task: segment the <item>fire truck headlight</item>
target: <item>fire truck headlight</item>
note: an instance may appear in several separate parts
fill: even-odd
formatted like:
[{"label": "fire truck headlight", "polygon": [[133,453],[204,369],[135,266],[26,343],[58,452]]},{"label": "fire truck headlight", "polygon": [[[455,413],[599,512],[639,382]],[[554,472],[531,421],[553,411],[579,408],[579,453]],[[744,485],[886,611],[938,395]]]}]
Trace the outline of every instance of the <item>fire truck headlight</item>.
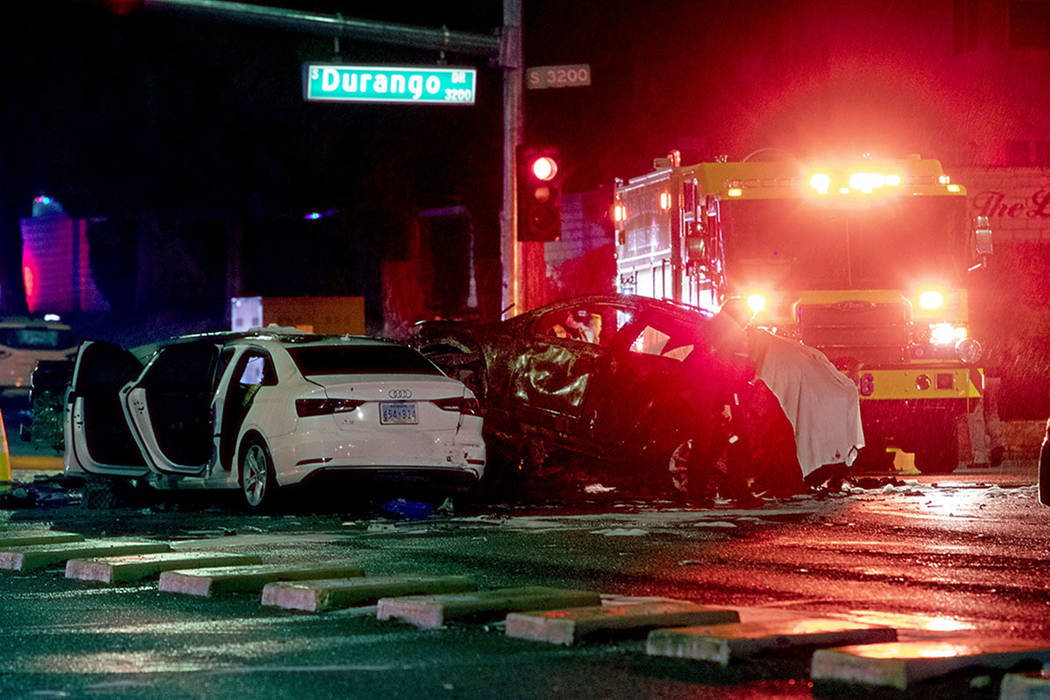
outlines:
[{"label": "fire truck headlight", "polygon": [[956,345],[956,351],[961,361],[967,364],[974,364],[980,361],[983,354],[983,349],[980,343],[975,339],[967,338],[959,341]]},{"label": "fire truck headlight", "polygon": [[825,173],[818,173],[811,176],[809,183],[812,188],[821,195],[826,195],[830,189],[831,179],[829,175]]},{"label": "fire truck headlight", "polygon": [[944,294],[938,290],[932,289],[921,291],[918,298],[920,308],[927,310],[936,310],[943,306],[945,301]]},{"label": "fire truck headlight", "polygon": [[956,329],[954,325],[950,323],[932,323],[930,326],[930,334],[929,343],[936,345],[952,345],[956,343]]},{"label": "fire truck headlight", "polygon": [[753,314],[757,314],[766,308],[767,304],[767,299],[763,294],[757,293],[752,293],[747,296],[747,305]]}]

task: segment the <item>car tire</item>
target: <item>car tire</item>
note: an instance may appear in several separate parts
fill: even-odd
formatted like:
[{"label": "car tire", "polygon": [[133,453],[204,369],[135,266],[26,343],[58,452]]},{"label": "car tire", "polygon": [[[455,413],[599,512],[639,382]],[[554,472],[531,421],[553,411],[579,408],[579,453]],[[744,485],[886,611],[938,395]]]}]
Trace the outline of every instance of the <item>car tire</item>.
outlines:
[{"label": "car tire", "polygon": [[659,480],[657,486],[661,491],[668,492],[673,496],[687,499],[695,503],[712,502],[726,473],[725,455],[726,445],[721,438],[721,432],[713,427],[714,421],[710,420],[687,429],[677,429],[662,437],[663,449],[654,468]]},{"label": "car tire", "polygon": [[931,451],[920,451],[915,454],[915,466],[918,472],[922,474],[931,475],[948,474],[954,472],[957,467],[957,462],[953,459],[950,460],[942,454],[938,454]]},{"label": "car tire", "polygon": [[140,490],[136,485],[129,481],[97,477],[93,477],[85,480],[82,492],[81,507],[88,510],[106,510],[122,508],[136,505],[140,499],[136,498]]},{"label": "car tire", "polygon": [[240,453],[239,468],[239,479],[242,497],[245,505],[250,512],[265,512],[271,509],[276,502],[279,486],[276,480],[272,458],[263,440],[255,435],[246,439]]},{"label": "car tire", "polygon": [[959,455],[958,448],[958,438],[956,430],[956,422],[954,416],[930,416],[927,420],[927,427],[919,437],[919,443],[915,449],[915,467],[921,474],[947,474],[953,472],[957,468]]},{"label": "car tire", "polygon": [[693,446],[693,438],[687,438],[676,445],[668,456],[667,470],[670,478],[670,485],[672,493],[686,495],[689,491],[689,463]]},{"label": "car tire", "polygon": [[890,473],[894,472],[895,453],[888,450],[886,440],[876,436],[870,438],[866,438],[867,443],[859,452],[851,468],[856,472],[867,471],[877,473]]}]

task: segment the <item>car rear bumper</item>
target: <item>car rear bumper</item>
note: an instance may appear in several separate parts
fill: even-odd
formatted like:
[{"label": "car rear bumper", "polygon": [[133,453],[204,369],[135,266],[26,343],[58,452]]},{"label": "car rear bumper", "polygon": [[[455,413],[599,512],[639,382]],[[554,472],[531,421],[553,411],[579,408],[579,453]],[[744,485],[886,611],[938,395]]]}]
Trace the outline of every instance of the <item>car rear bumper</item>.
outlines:
[{"label": "car rear bumper", "polygon": [[477,481],[483,475],[486,459],[485,444],[481,434],[481,419],[470,416],[458,430],[422,430],[411,428],[388,430],[301,430],[284,436],[268,438],[278,482],[282,485],[296,484],[321,471],[411,475],[432,472],[439,474],[462,472]]},{"label": "car rear bumper", "polygon": [[325,467],[312,471],[301,483],[312,488],[323,485],[324,490],[334,494],[337,488],[359,496],[381,497],[387,494],[429,496],[467,492],[479,483],[482,471],[464,468],[430,468],[389,466],[391,467]]}]

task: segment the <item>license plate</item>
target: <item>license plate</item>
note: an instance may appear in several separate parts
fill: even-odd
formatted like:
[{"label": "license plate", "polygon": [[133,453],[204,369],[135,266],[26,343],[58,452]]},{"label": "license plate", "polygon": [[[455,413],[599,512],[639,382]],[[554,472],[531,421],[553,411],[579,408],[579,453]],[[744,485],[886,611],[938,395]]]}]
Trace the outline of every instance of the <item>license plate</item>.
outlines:
[{"label": "license plate", "polygon": [[393,425],[417,424],[416,402],[380,402],[380,424]]}]

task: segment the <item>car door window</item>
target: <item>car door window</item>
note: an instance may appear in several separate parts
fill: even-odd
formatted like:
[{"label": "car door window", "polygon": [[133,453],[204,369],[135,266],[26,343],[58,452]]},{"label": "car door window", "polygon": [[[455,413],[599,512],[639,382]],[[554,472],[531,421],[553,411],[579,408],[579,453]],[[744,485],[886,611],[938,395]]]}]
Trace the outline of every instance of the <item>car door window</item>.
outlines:
[{"label": "car door window", "polygon": [[645,325],[630,346],[630,350],[635,353],[663,357],[681,362],[686,360],[693,352],[696,346],[692,339],[681,333],[673,335],[650,325]]},{"label": "car door window", "polygon": [[225,468],[229,468],[237,438],[245,418],[260,388],[277,384],[277,378],[272,359],[265,351],[252,347],[243,353],[234,367],[231,381],[224,400],[222,410],[222,423],[220,441],[220,461]]},{"label": "car door window", "polygon": [[606,347],[610,345],[618,330],[630,321],[631,316],[622,309],[608,304],[581,304],[568,307],[560,307],[550,311],[539,318],[534,329],[538,335],[573,340]]},{"label": "car door window", "polygon": [[164,348],[150,365],[138,386],[146,389],[146,399],[153,431],[160,449],[171,462],[182,465],[204,464],[211,455],[211,402],[215,373],[219,357],[218,347],[210,343],[187,343]]},{"label": "car door window", "polygon": [[250,386],[257,386],[262,384],[264,379],[265,363],[265,358],[260,356],[250,356],[238,381],[241,385]]}]

